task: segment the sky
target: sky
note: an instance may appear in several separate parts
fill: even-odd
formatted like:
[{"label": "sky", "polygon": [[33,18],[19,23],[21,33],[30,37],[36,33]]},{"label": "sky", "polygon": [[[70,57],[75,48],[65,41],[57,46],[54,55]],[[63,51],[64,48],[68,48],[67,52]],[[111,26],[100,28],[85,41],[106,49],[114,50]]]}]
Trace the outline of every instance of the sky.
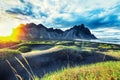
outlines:
[{"label": "sky", "polygon": [[21,23],[29,23],[33,22],[37,24],[41,24],[40,23],[48,27],[59,28],[63,29],[64,30],[68,28],[72,27],[75,25],[85,24],[86,27],[90,28],[93,34],[99,38],[119,38],[120,40],[120,0],[0,0],[0,35],[8,35],[11,33],[12,29],[13,28],[14,28]]}]

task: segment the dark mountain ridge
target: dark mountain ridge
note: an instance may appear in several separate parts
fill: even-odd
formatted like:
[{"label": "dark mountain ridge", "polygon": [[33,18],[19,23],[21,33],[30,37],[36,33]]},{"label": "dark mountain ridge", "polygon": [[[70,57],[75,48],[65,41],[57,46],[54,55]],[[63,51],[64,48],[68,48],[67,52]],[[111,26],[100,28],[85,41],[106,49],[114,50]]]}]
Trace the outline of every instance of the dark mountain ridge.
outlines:
[{"label": "dark mountain ridge", "polygon": [[27,24],[24,24],[26,25],[22,24],[18,26],[18,27],[13,30],[13,33],[16,38],[20,40],[27,40],[42,39],[64,39],[68,40],[81,39],[96,39],[96,37],[92,34],[88,28],[83,25],[85,24],[77,25],[76,25],[71,28],[64,31],[60,29],[48,28],[41,24],[35,25],[37,24],[31,23]]}]

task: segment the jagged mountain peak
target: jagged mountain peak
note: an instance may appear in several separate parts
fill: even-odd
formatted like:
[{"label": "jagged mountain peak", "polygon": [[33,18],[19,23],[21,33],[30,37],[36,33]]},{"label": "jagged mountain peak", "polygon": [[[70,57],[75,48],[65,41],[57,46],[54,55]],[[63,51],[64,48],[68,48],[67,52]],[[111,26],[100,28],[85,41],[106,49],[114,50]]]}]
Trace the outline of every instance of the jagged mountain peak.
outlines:
[{"label": "jagged mountain peak", "polygon": [[[20,31],[22,31],[22,34],[18,33],[17,34],[16,36],[21,40],[22,39],[26,39],[24,40],[28,39],[26,40],[33,39],[73,39],[71,40],[76,39],[96,39],[96,38],[90,31],[84,24],[78,25],[76,25],[69,29],[65,31],[63,31],[60,29],[48,28],[43,25],[44,24],[39,24],[37,25],[33,23],[28,23],[30,24],[22,25],[20,25],[24,27],[21,27]],[[17,30],[17,29],[18,28],[14,29]],[[14,34],[14,31],[13,32]],[[23,35],[24,34],[26,35]]]},{"label": "jagged mountain peak", "polygon": [[47,29],[47,27],[46,27],[42,24],[41,24],[36,25],[40,28],[44,28]]},{"label": "jagged mountain peak", "polygon": [[81,29],[85,29],[86,28],[84,24],[80,24],[82,25],[76,25],[71,29],[77,29],[75,30]]},{"label": "jagged mountain peak", "polygon": [[47,31],[52,32],[53,32],[60,33],[58,34],[65,32],[60,29],[48,28]]}]

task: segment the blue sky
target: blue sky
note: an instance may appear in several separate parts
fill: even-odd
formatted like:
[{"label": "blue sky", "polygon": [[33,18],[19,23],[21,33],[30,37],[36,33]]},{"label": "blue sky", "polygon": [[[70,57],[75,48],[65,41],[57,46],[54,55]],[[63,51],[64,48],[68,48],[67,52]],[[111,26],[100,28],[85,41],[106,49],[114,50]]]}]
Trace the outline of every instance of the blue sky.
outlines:
[{"label": "blue sky", "polygon": [[[33,22],[37,24],[41,23],[48,27],[51,27],[65,29],[69,28],[75,25],[84,24],[89,28],[91,29],[94,34],[98,37],[102,38],[103,37],[111,37],[115,36],[116,37],[120,37],[120,0],[0,0],[0,33],[1,31],[7,34],[9,34],[11,29],[21,23],[28,23]],[[3,33],[0,34],[1,36]]]}]

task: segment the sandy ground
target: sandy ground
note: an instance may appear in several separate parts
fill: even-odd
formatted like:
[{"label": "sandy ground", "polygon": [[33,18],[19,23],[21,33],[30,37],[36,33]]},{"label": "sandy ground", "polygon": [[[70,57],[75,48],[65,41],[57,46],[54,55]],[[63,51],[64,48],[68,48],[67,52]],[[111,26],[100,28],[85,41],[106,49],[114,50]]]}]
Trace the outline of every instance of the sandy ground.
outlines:
[{"label": "sandy ground", "polygon": [[54,52],[61,50],[62,50],[62,48],[58,46],[56,47],[54,47],[48,48],[48,46],[45,46],[41,47],[35,47],[34,46],[33,51],[25,53],[22,53],[23,56],[28,57],[37,56],[42,54],[46,54]]}]

